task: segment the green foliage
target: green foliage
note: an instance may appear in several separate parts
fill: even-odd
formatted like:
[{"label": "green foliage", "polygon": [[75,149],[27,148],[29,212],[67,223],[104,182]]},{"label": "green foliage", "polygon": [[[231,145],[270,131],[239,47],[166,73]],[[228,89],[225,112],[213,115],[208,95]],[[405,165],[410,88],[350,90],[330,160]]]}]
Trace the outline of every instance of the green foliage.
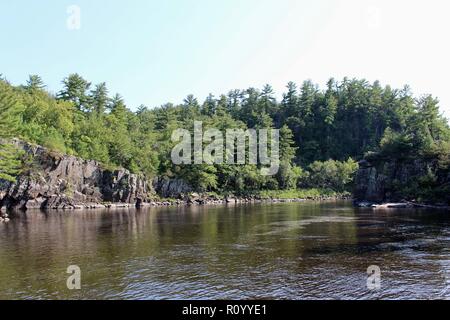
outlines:
[{"label": "green foliage", "polygon": [[380,147],[382,154],[388,157],[395,157],[395,158],[408,156],[414,149],[414,144],[411,136],[405,133],[401,133],[393,131],[392,129],[388,127],[385,132],[380,142]]},{"label": "green foliage", "polygon": [[67,101],[71,101],[79,110],[84,111],[91,111],[90,98],[87,93],[91,85],[92,84],[88,82],[79,75],[77,74],[72,74],[63,80],[63,90],[59,91],[58,98]]},{"label": "green foliage", "polygon": [[321,188],[329,188],[338,191],[342,191],[349,190],[355,174],[358,168],[358,164],[353,159],[349,158],[347,161],[343,162],[332,160],[324,161],[326,162],[315,161],[308,167],[309,175],[306,182],[311,186],[315,186]]},{"label": "green foliage", "polygon": [[30,75],[26,85],[25,84],[25,89],[31,92],[34,92],[39,90],[43,90],[45,87],[44,83],[42,79],[39,75]]},{"label": "green foliage", "polygon": [[[72,74],[63,80],[63,87],[56,97],[45,91],[45,85],[39,76],[33,74],[24,86],[13,86],[4,80],[0,80],[0,137],[17,137],[43,145],[53,150],[99,161],[107,168],[123,167],[150,176],[160,175],[170,178],[183,178],[202,192],[227,192],[244,193],[250,190],[268,190],[279,189],[287,192],[296,188],[321,188],[342,192],[350,189],[357,164],[353,159],[361,159],[366,155],[370,157],[396,158],[421,156],[436,159],[439,169],[435,175],[445,175],[449,168],[450,132],[447,121],[439,114],[438,101],[429,95],[415,100],[408,87],[398,90],[361,80],[346,78],[340,82],[331,79],[323,90],[309,80],[298,86],[293,82],[289,83],[281,101],[277,101],[271,85],[266,85],[261,89],[234,90],[215,98],[211,93],[202,103],[190,94],[180,105],[169,104],[154,108],[140,106],[135,113],[129,109],[120,95],[110,96],[105,82],[93,86],[78,74]],[[267,177],[260,174],[261,166],[249,164],[234,166],[226,164],[177,166],[171,162],[170,153],[175,144],[171,140],[172,131],[181,127],[192,131],[194,121],[203,121],[204,128],[230,129],[265,128],[280,128],[280,169],[275,176]],[[14,152],[4,147],[1,156],[3,174],[11,179],[17,172]],[[440,183],[429,176],[417,180],[417,185],[427,190]]]},{"label": "green foliage", "polygon": [[17,175],[21,172],[22,164],[22,160],[23,152],[20,152],[14,145],[0,141],[0,179],[5,180],[11,182],[15,182]]},{"label": "green foliage", "polygon": [[11,137],[18,134],[18,130],[20,125],[22,108],[19,97],[17,95],[15,89],[4,80],[0,79],[0,138],[4,138]]},{"label": "green foliage", "polygon": [[328,197],[344,196],[348,196],[351,194],[347,192],[340,193],[330,189],[310,188],[305,189],[300,189],[278,190],[265,190],[260,192],[259,195],[262,199],[270,199],[268,198],[277,199],[313,199],[325,196]]}]

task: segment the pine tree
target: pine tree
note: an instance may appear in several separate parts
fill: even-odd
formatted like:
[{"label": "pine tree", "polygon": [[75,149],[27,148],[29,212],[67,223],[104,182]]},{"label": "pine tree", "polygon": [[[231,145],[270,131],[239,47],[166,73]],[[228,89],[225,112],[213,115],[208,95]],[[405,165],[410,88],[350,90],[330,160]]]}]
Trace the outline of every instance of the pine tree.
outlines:
[{"label": "pine tree", "polygon": [[278,184],[281,189],[287,189],[295,187],[296,181],[296,174],[293,169],[293,164],[292,162],[295,157],[296,151],[295,143],[294,143],[292,131],[287,127],[289,126],[285,125],[280,129],[280,167],[277,176]]},{"label": "pine tree", "polygon": [[16,181],[16,176],[20,173],[22,164],[21,157],[21,153],[14,145],[4,142],[0,141],[0,179],[12,182]]},{"label": "pine tree", "polygon": [[39,75],[30,75],[26,85],[25,86],[26,90],[30,91],[31,92],[38,90],[44,90],[46,86],[45,85],[42,79]]},{"label": "pine tree", "polygon": [[217,104],[216,98],[215,100],[214,95],[210,94],[209,94],[204,103],[202,107],[202,114],[209,116],[213,116],[216,112]]},{"label": "pine tree", "polygon": [[287,86],[288,92],[284,94],[283,95],[283,99],[281,103],[282,104],[282,108],[281,112],[285,115],[284,116],[285,119],[291,116],[299,116],[297,88],[296,84],[293,82],[289,82]]},{"label": "pine tree", "polygon": [[17,132],[19,128],[20,119],[22,108],[18,100],[17,95],[10,84],[3,80],[0,80],[0,138],[6,138],[14,136]]},{"label": "pine tree", "polygon": [[11,182],[15,181],[15,176],[19,173],[21,164],[20,158],[21,154],[13,145],[8,142],[8,139],[17,134],[20,117],[19,118],[20,107],[16,97],[10,85],[4,81],[0,79],[0,179],[6,180]]},{"label": "pine tree", "polygon": [[274,96],[274,92],[272,87],[268,84],[266,84],[263,88],[261,92],[261,96],[259,106],[259,111],[262,112],[273,115],[277,110],[276,109],[276,100]]},{"label": "pine tree", "polygon": [[97,85],[96,85],[95,89],[91,91],[90,95],[92,106],[93,112],[94,112],[98,115],[103,115],[107,107],[109,101],[108,94],[108,90],[105,83],[104,82]]},{"label": "pine tree", "polygon": [[91,111],[90,100],[87,92],[92,84],[88,82],[79,75],[77,74],[72,74],[63,80],[63,89],[59,93],[57,97],[64,100],[73,102],[77,108],[81,111]]},{"label": "pine tree", "polygon": [[195,96],[191,94],[184,99],[182,107],[181,119],[188,120],[192,120],[197,116],[200,114],[200,107],[197,98],[193,97]]}]

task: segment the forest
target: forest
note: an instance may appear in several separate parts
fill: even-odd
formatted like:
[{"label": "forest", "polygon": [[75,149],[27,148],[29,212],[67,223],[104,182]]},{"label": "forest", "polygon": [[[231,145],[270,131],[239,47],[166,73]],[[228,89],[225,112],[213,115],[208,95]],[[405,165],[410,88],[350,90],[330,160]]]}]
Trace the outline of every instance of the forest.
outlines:
[{"label": "forest", "polygon": [[[105,83],[93,84],[77,74],[71,74],[62,81],[62,90],[54,94],[49,92],[39,75],[31,75],[24,85],[13,86],[1,75],[0,85],[0,179],[11,181],[23,170],[23,155],[6,141],[13,137],[41,145],[58,152],[98,161],[107,168],[124,167],[134,173],[140,173],[150,177],[182,178],[200,191],[217,192],[232,191],[237,193],[255,190],[287,190],[313,188],[327,189],[342,192],[351,190],[354,176],[360,159],[377,156],[389,159],[407,156],[435,158],[448,172],[450,153],[450,131],[447,119],[441,115],[438,99],[430,95],[415,97],[408,86],[398,89],[360,79],[329,80],[323,88],[311,81],[305,81],[299,86],[292,82],[288,83],[280,101],[275,98],[275,92],[269,84],[260,89],[233,90],[217,97],[210,94],[204,101],[190,95],[180,104],[167,103],[161,106],[140,106],[132,111],[120,95],[110,93]],[[174,165],[169,156],[175,143],[170,140],[174,129],[181,128],[192,130],[194,121],[202,121],[205,128],[216,128],[223,131],[234,128],[280,128],[280,169],[275,176],[261,176],[257,165]]]}]

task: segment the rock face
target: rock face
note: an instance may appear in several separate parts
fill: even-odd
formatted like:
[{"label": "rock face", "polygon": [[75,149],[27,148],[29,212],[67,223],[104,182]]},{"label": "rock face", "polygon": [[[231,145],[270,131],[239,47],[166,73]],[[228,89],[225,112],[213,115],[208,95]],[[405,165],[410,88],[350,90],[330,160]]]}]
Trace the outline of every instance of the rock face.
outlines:
[{"label": "rock face", "polygon": [[432,159],[416,158],[417,159],[385,160],[380,159],[371,161],[363,160],[359,163],[359,169],[356,176],[354,192],[354,199],[359,202],[368,201],[374,203],[380,203],[393,202],[405,200],[412,201],[424,201],[422,202],[450,204],[450,195],[447,191],[450,184],[450,176],[448,168],[440,166],[436,159]]},{"label": "rock face", "polygon": [[359,201],[383,202],[386,198],[386,189],[385,184],[388,177],[382,173],[380,173],[374,165],[364,160],[359,163],[359,169],[357,173],[355,181],[354,198]]},{"label": "rock face", "polygon": [[184,198],[184,194],[185,195],[193,191],[193,188],[189,185],[183,180],[179,179],[168,179],[161,177],[157,177],[154,181],[154,187],[156,192],[161,196],[165,198]]},{"label": "rock face", "polygon": [[96,161],[84,160],[76,157],[53,153],[42,147],[14,140],[15,144],[24,150],[30,159],[28,170],[18,177],[15,183],[0,181],[0,207],[23,209],[73,209],[87,206],[91,207],[104,202],[139,204],[143,202],[149,202],[154,192],[152,182],[147,180],[141,175],[131,174],[128,170],[122,169],[112,171],[105,169]]}]

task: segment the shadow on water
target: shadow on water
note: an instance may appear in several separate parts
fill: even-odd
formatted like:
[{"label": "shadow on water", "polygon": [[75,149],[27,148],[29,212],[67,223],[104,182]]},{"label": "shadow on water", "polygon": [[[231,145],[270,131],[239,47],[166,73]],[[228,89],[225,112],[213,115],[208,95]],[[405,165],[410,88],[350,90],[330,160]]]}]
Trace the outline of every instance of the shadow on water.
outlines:
[{"label": "shadow on water", "polygon": [[[410,298],[440,299],[449,297],[448,290],[450,267],[450,218],[447,212],[402,209],[380,211],[353,208],[349,202],[301,203],[239,205],[235,206],[127,209],[67,212],[35,212],[19,213],[8,224],[0,224],[0,298],[109,299],[207,299],[218,298],[245,299],[262,298],[285,299],[403,299]],[[66,286],[68,265],[78,265],[82,272],[82,290],[70,291]],[[367,289],[367,267],[378,264],[382,272],[381,290],[371,291]]]}]

